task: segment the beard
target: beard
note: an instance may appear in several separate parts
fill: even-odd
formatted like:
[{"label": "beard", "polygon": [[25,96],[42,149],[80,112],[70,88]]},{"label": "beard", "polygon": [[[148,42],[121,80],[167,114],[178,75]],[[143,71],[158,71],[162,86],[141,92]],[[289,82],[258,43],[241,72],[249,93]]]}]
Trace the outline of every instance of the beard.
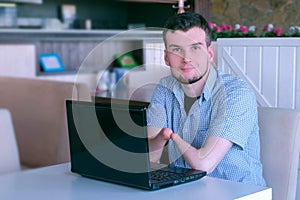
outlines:
[{"label": "beard", "polygon": [[199,81],[207,74],[208,70],[209,67],[207,67],[205,72],[201,75],[202,74],[195,75],[194,77],[187,79],[182,76],[181,75],[177,73],[172,71],[172,74],[175,79],[182,84],[188,85],[191,84],[195,83]]},{"label": "beard", "polygon": [[195,83],[199,81],[204,77],[202,76],[195,77],[188,79],[186,79],[181,76],[174,76],[176,80],[182,84],[185,84],[186,85]]}]

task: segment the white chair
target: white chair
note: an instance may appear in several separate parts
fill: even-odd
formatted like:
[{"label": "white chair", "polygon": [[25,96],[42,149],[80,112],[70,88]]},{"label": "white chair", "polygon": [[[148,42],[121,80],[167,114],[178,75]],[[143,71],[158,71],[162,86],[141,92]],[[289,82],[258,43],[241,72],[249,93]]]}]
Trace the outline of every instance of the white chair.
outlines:
[{"label": "white chair", "polygon": [[7,173],[20,170],[21,169],[19,155],[18,148],[17,144],[14,130],[11,116],[9,110],[5,109],[0,109],[0,174],[5,173]]},{"label": "white chair", "polygon": [[263,166],[263,174],[268,186],[272,188],[273,192],[273,200],[294,200],[296,196],[297,180],[299,156],[300,144],[300,111],[289,109],[264,107],[258,107],[258,116],[260,131],[261,153],[261,159]]}]

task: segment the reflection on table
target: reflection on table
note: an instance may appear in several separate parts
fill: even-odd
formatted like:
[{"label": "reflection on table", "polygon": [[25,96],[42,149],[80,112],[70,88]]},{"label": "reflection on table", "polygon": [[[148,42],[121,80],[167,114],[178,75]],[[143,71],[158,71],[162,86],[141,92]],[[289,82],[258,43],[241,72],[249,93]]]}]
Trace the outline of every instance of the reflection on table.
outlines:
[{"label": "reflection on table", "polygon": [[142,200],[165,199],[171,199],[175,200],[179,199],[198,200],[213,200],[217,199],[222,200],[247,200],[268,200],[272,199],[272,189],[253,185],[245,184],[208,177],[208,176],[196,181],[152,192],[106,182],[82,177],[70,172],[70,163],[66,163],[58,165],[20,172],[12,173],[0,176],[0,199],[11,200],[29,199],[32,200],[46,200],[59,199],[68,200],[83,199],[128,200]]}]

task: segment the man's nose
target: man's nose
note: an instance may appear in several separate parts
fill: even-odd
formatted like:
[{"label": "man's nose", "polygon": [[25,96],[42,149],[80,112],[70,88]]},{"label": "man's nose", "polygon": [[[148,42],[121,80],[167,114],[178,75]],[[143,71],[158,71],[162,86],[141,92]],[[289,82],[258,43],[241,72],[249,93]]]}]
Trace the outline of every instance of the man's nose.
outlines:
[{"label": "man's nose", "polygon": [[185,63],[191,62],[191,58],[189,53],[185,51],[182,56],[184,61],[185,62],[187,62]]}]

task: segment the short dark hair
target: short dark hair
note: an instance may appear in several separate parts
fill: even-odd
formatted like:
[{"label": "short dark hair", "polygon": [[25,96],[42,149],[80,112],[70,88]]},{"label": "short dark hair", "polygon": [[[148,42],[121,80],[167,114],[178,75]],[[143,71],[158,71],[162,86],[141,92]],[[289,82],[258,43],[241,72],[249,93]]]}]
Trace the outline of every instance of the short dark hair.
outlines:
[{"label": "short dark hair", "polygon": [[166,43],[166,34],[169,30],[173,32],[177,30],[181,30],[185,32],[194,27],[198,27],[204,30],[206,35],[206,45],[210,47],[211,41],[211,30],[205,18],[201,15],[197,13],[189,12],[183,12],[185,13],[178,14],[172,15],[174,16],[169,17],[165,24],[163,34],[163,38],[165,45]]}]

